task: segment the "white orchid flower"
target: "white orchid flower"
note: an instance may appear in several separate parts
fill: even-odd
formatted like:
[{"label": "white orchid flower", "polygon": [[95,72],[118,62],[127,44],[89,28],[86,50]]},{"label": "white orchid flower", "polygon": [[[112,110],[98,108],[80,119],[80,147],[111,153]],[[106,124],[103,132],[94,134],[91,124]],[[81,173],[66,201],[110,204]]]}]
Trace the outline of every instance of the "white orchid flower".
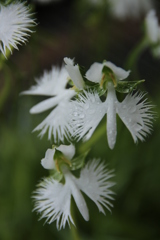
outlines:
[{"label": "white orchid flower", "polygon": [[[35,201],[35,206],[34,210],[41,214],[41,219],[46,217],[46,222],[51,223],[56,220],[56,225],[58,229],[64,228],[67,222],[70,227],[70,223],[74,224],[74,221],[71,215],[71,196],[73,196],[75,202],[81,214],[86,221],[90,220],[89,219],[89,214],[87,205],[81,191],[87,195],[91,200],[95,202],[100,212],[105,213],[103,206],[109,210],[113,205],[108,201],[113,199],[111,195],[114,193],[109,189],[115,184],[112,182],[108,181],[113,175],[112,171],[107,170],[105,164],[98,159],[93,160],[88,162],[82,170],[81,170],[79,178],[77,178],[72,174],[67,166],[63,165],[61,169],[63,173],[65,179],[65,183],[61,183],[55,180],[51,177],[49,178],[45,178],[38,186],[35,192],[33,197]],[[47,150],[46,155],[42,162],[43,167],[49,169],[55,169],[55,165],[53,163],[54,150],[49,149],[51,150]],[[75,150],[73,145],[66,146],[62,145],[58,148],[70,161],[74,154]]]},{"label": "white orchid flower", "polygon": [[160,26],[158,22],[158,18],[157,18],[155,10],[151,9],[146,16],[145,21],[146,38],[147,42],[148,45],[151,46],[151,50],[152,52],[155,57],[160,57]]},{"label": "white orchid flower", "polygon": [[[130,132],[135,142],[139,139],[143,141],[147,134],[151,133],[151,129],[153,117],[153,112],[151,111],[152,105],[143,100],[144,94],[139,93],[133,94],[128,94],[125,99],[121,102],[118,101],[115,90],[113,82],[108,82],[107,86],[108,90],[106,100],[103,102],[101,101],[97,92],[89,91],[85,91],[81,94],[79,96],[78,100],[72,102],[72,124],[72,129],[73,127],[72,135],[78,139],[79,141],[82,137],[85,141],[91,137],[94,131],[106,113],[107,119],[107,136],[109,147],[113,150],[116,140],[117,130],[116,115],[117,113]],[[96,82],[100,82],[103,78],[102,71],[104,64],[109,67],[113,71],[117,81],[122,80],[128,76],[129,72],[122,69],[109,62],[103,63],[105,64],[94,63],[88,71],[87,70],[86,77],[91,81]]]},{"label": "white orchid flower", "polygon": [[31,18],[32,14],[29,11],[29,9],[24,3],[16,1],[15,3],[12,3],[4,7],[1,3],[0,6],[0,49],[4,56],[6,57],[6,51],[8,48],[11,53],[12,51],[11,46],[16,49],[18,49],[17,45],[20,44],[24,43],[28,40],[27,39],[32,32],[29,28],[35,25],[35,21]]},{"label": "white orchid flower", "polygon": [[36,80],[37,85],[32,86],[30,90],[22,92],[22,94],[39,95],[50,96],[50,98],[44,100],[36,105],[30,109],[30,114],[35,114],[40,113],[49,109],[54,108],[51,112],[34,130],[35,131],[41,130],[40,134],[41,138],[48,130],[48,139],[51,139],[52,135],[54,136],[54,141],[57,142],[62,141],[62,143],[66,137],[68,140],[70,130],[69,119],[69,105],[70,107],[69,100],[77,93],[72,89],[65,89],[68,82],[68,73],[63,65],[62,68],[56,67],[52,67],[52,70],[48,72],[46,70],[43,75],[43,76]]},{"label": "white orchid flower", "polygon": [[141,16],[143,14],[150,10],[153,6],[153,1],[149,0],[109,0],[109,1],[111,8],[112,14],[116,17],[123,20],[123,19],[128,18],[137,18]]}]

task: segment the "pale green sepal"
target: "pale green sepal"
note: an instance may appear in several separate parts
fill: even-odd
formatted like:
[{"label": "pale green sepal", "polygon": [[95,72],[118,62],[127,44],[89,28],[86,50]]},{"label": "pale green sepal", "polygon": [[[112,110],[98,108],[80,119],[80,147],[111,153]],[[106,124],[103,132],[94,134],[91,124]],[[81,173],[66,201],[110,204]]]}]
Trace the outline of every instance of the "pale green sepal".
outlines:
[{"label": "pale green sepal", "polygon": [[138,80],[136,81],[119,81],[117,82],[117,86],[115,88],[117,92],[124,93],[129,93],[134,90],[136,89],[137,85],[142,83],[146,80]]},{"label": "pale green sepal", "polygon": [[63,157],[63,153],[60,151],[56,149],[55,148],[54,160],[61,160]]},{"label": "pale green sepal", "polygon": [[50,171],[50,176],[52,176],[54,180],[55,180],[59,182],[62,180],[63,176],[63,174],[61,172],[57,171],[54,169]]},{"label": "pale green sepal", "polygon": [[105,94],[106,90],[106,89],[101,88],[99,84],[100,83],[95,83],[87,80],[85,81],[86,85],[86,90],[90,90],[88,91],[92,90],[93,92],[97,92],[99,96],[101,96]]},{"label": "pale green sepal", "polygon": [[116,88],[117,84],[117,81],[114,73],[109,67],[105,66],[104,66],[102,70],[103,75],[100,83],[100,87],[105,90],[107,89],[108,82],[112,82]]},{"label": "pale green sepal", "polygon": [[54,158],[56,169],[57,171],[62,174],[61,167],[61,166],[65,164],[69,167],[71,166],[71,164],[70,160],[67,159],[62,152],[56,149],[55,150]]},{"label": "pale green sepal", "polygon": [[86,152],[80,155],[79,156],[72,159],[71,162],[70,170],[75,170],[79,169],[83,167],[85,162],[85,159],[90,150],[87,150]]}]

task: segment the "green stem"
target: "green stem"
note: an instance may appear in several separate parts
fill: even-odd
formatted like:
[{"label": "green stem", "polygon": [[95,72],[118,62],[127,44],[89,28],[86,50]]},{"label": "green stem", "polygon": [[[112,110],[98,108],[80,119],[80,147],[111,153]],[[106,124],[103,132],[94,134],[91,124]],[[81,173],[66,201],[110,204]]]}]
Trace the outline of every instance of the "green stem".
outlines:
[{"label": "green stem", "polygon": [[71,229],[72,239],[75,240],[80,240],[80,239],[77,229],[74,225],[71,225]]},{"label": "green stem", "polygon": [[2,90],[0,92],[0,111],[1,111],[9,94],[10,93],[11,85],[11,78],[10,71],[6,65],[4,65],[3,69],[5,74],[4,85],[2,88]]},{"label": "green stem", "polygon": [[[71,226],[71,236],[73,240],[81,240],[76,226],[74,226],[72,223]],[[71,212],[72,218],[74,221],[75,225],[76,225],[75,216],[74,212],[74,208],[75,204],[74,206],[72,201],[71,208]]]},{"label": "green stem", "polygon": [[105,134],[106,134],[106,121],[105,123],[101,125],[98,129],[87,142],[84,143],[86,144],[81,144],[78,150],[81,154],[82,153],[89,149],[91,147]]},{"label": "green stem", "polygon": [[146,49],[148,45],[148,41],[146,37],[144,38],[143,38],[135,48],[130,52],[125,65],[125,69],[132,69],[136,70],[136,66],[138,61],[138,59],[143,51],[144,51],[145,47]]}]

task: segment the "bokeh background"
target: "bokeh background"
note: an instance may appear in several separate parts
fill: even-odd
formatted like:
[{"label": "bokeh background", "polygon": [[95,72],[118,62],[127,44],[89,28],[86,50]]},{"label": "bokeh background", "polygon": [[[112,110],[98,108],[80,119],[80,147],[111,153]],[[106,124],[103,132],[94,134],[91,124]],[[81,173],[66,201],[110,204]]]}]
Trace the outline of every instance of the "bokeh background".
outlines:
[{"label": "bokeh background", "polygon": [[[67,240],[78,239],[73,233],[68,226],[64,230],[58,231],[54,223],[44,225],[44,220],[39,221],[36,213],[32,212],[33,202],[31,197],[36,185],[48,172],[41,167],[40,161],[44,156],[46,150],[52,146],[45,136],[41,141],[37,136],[38,133],[31,133],[34,128],[43,120],[47,113],[36,115],[30,115],[29,110],[32,106],[40,101],[44,97],[20,96],[20,92],[27,89],[34,84],[35,77],[40,77],[44,70],[50,70],[52,65],[62,66],[64,57],[76,58],[74,60],[88,69],[93,62],[101,62],[105,59],[111,61],[121,67],[125,67],[130,52],[143,36],[143,25],[144,15],[138,18],[117,19],[112,16],[107,4],[92,4],[92,0],[61,0],[42,5],[37,1],[30,1],[38,25],[34,28],[34,32],[25,46],[20,46],[18,51],[14,51],[11,57],[0,68],[0,240],[33,240],[38,239]],[[108,148],[105,129],[105,120],[104,118],[93,136],[95,140],[87,159],[96,157],[106,160],[109,168],[115,168],[115,175],[114,180],[117,184],[112,188],[116,193],[112,214],[106,210],[106,216],[100,213],[94,203],[86,198],[90,215],[90,222],[85,222],[75,206],[74,215],[80,239],[87,240],[160,240],[160,117],[160,59],[154,59],[149,48],[143,51],[136,63],[136,73],[134,66],[130,75],[130,79],[140,78],[146,80],[141,89],[148,92],[147,98],[155,105],[157,117],[153,127],[153,133],[142,143],[134,144],[129,132],[118,118],[118,133],[116,145],[113,151]],[[160,1],[153,1],[160,21]],[[81,146],[81,151],[90,146],[90,142]]]}]

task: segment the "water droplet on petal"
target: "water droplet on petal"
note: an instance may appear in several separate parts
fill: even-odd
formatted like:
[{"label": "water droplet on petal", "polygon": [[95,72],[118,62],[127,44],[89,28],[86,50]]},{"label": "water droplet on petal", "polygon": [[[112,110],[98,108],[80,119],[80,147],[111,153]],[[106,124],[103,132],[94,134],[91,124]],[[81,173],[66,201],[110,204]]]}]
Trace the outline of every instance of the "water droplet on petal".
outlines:
[{"label": "water droplet on petal", "polygon": [[87,102],[84,106],[84,108],[86,111],[89,107],[89,104]]},{"label": "water droplet on petal", "polygon": [[132,106],[131,110],[130,108],[130,113],[134,113],[136,110],[136,106]]},{"label": "water droplet on petal", "polygon": [[82,119],[86,116],[84,115],[86,114],[82,113],[78,116]]},{"label": "water droplet on petal", "polygon": [[77,112],[74,112],[73,115],[74,116],[76,117],[78,114]]}]

